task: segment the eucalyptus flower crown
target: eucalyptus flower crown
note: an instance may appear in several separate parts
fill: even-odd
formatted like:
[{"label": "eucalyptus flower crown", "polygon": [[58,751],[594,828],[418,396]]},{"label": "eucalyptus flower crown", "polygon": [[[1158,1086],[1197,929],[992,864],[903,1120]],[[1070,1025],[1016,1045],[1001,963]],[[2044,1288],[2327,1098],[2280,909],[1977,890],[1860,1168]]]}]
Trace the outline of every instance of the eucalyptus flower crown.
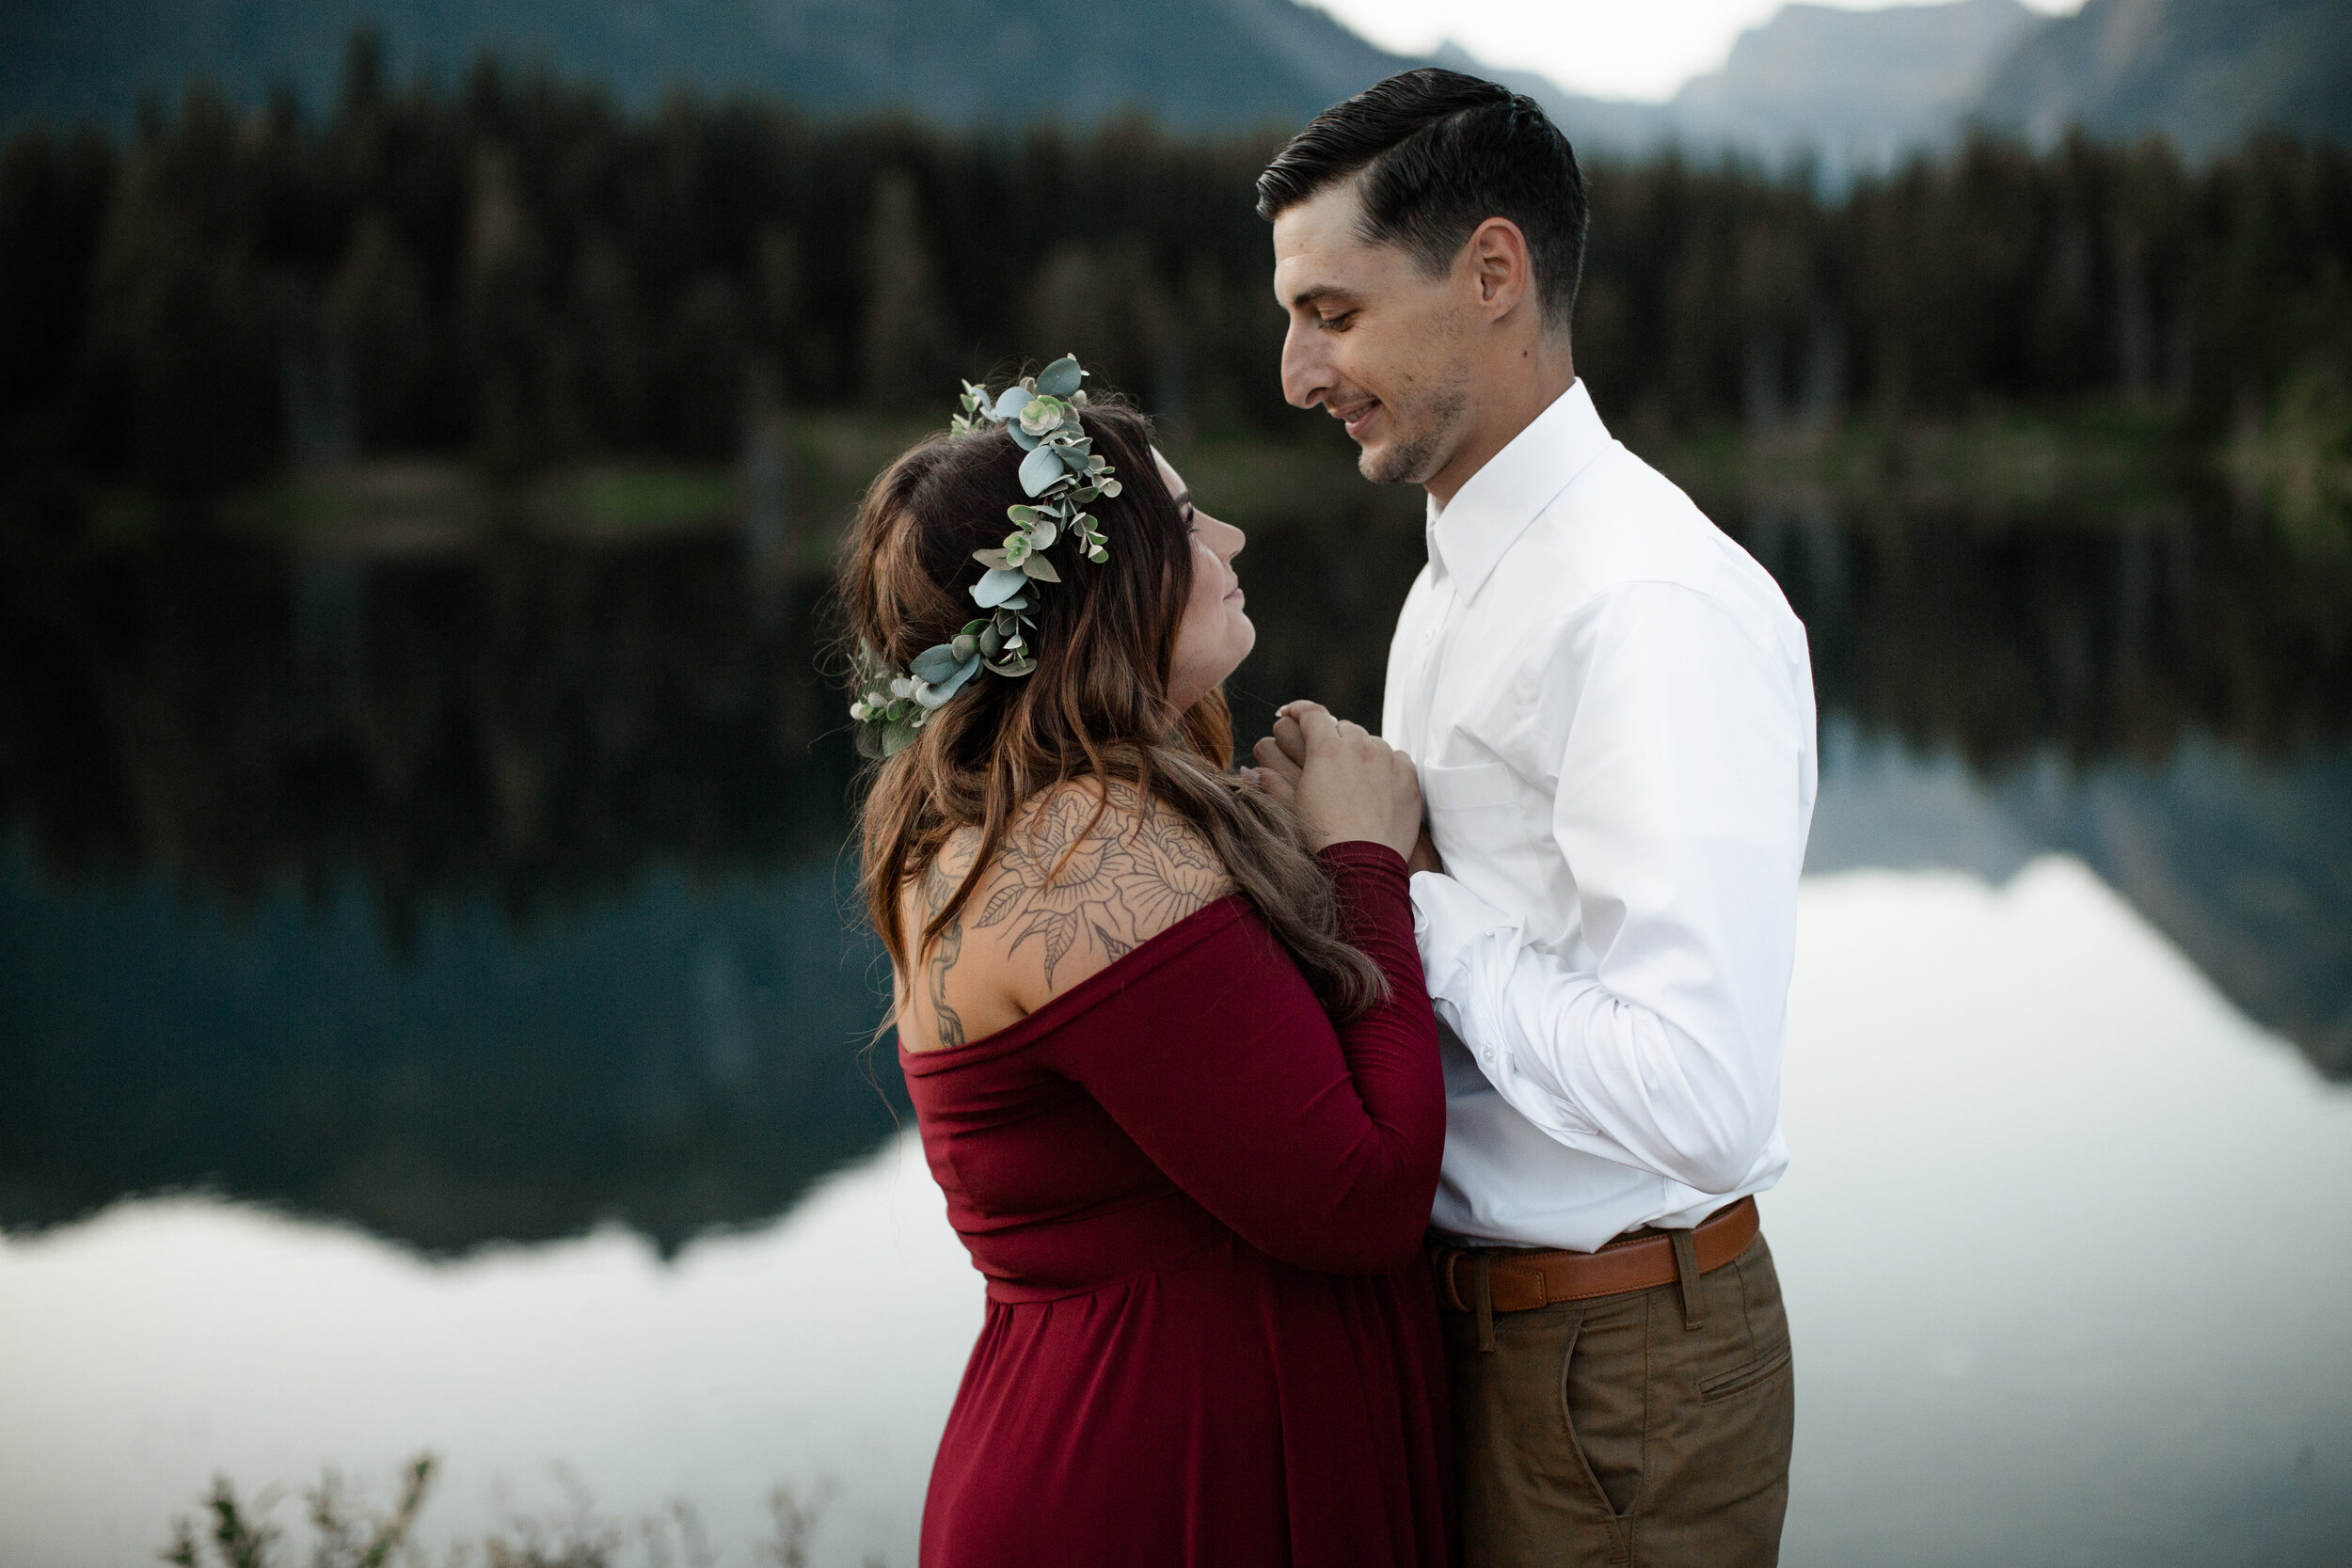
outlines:
[{"label": "eucalyptus flower crown", "polygon": [[1058,572],[1041,553],[1066,533],[1077,540],[1086,558],[1099,564],[1110,556],[1097,519],[1083,508],[1100,497],[1118,497],[1121,487],[1108,460],[1093,453],[1080,420],[1086,375],[1074,357],[1067,355],[993,398],[986,389],[966,380],[951,428],[958,433],[1001,424],[1026,453],[1019,467],[1020,485],[1032,501],[1008,507],[1012,529],[1000,546],[973,552],[986,570],[969,593],[986,615],[966,623],[952,640],[917,654],[904,670],[888,665],[872,647],[861,645],[850,717],[858,723],[858,748],[868,757],[887,758],[911,744],[930,717],[983,669],[1001,676],[1024,677],[1037,667],[1031,645],[1033,594],[1041,584],[1061,582]]}]

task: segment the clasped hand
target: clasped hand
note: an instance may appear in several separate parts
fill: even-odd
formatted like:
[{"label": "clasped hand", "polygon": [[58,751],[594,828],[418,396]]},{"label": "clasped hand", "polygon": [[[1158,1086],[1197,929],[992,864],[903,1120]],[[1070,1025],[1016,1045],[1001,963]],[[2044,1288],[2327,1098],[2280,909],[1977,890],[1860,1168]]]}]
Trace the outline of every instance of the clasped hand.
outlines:
[{"label": "clasped hand", "polygon": [[1416,771],[1409,758],[1353,721],[1339,720],[1318,703],[1297,700],[1279,708],[1273,732],[1253,748],[1254,768],[1245,770],[1255,785],[1292,810],[1306,828],[1311,846],[1319,849],[1332,843],[1360,840],[1385,844],[1408,861],[1413,871],[1442,869],[1425,827]]}]

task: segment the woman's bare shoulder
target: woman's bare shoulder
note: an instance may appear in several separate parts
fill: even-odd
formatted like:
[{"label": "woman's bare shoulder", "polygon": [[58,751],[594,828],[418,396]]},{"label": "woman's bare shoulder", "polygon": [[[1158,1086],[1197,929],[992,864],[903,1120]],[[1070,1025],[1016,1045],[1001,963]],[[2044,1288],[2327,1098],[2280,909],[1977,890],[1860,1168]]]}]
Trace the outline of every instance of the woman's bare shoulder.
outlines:
[{"label": "woman's bare shoulder", "polygon": [[[1024,806],[961,911],[918,960],[918,984],[908,989],[915,1015],[943,1048],[993,1032],[1112,963],[1134,948],[1234,891],[1234,885],[1204,834],[1163,805],[1142,810],[1133,789],[1084,781],[1063,786]],[[979,835],[970,829],[952,838],[909,904],[910,925],[943,909],[970,870]]]},{"label": "woman's bare shoulder", "polygon": [[1233,891],[1233,882],[1201,832],[1161,804],[1141,811],[1133,789],[1081,781],[1033,802],[1004,838],[986,894],[975,897],[972,924],[977,930],[1004,932],[1009,951],[1037,944],[1046,991],[1059,990]]}]

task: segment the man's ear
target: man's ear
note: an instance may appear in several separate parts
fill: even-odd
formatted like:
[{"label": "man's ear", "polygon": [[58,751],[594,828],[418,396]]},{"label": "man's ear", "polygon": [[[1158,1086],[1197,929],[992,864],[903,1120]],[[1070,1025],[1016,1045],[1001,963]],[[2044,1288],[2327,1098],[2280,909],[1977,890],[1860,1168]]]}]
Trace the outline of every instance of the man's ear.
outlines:
[{"label": "man's ear", "polygon": [[1532,285],[1531,261],[1526,239],[1517,225],[1507,218],[1490,217],[1480,224],[1465,245],[1464,253],[1480,312],[1492,322],[1509,314],[1528,297]]}]

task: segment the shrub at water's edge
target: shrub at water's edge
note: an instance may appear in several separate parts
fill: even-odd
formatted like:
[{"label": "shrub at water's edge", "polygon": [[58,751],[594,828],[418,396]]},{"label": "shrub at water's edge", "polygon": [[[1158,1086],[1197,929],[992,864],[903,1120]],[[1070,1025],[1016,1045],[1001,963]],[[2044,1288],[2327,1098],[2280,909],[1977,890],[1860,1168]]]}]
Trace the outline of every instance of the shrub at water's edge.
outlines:
[{"label": "shrub at water's edge", "polygon": [[[487,1568],[663,1568],[677,1561],[707,1568],[727,1554],[714,1550],[698,1511],[689,1498],[674,1498],[666,1510],[624,1520],[601,1514],[577,1480],[564,1476],[571,1507],[548,1516],[516,1515],[478,1542],[447,1543],[439,1559],[451,1568],[481,1561]],[[417,1538],[417,1524],[441,1466],[428,1452],[402,1466],[389,1508],[373,1506],[364,1492],[331,1469],[299,1495],[304,1522],[294,1527],[313,1568],[387,1568],[387,1564],[421,1565],[434,1560]],[[202,1500],[200,1515],[174,1518],[169,1544],[156,1555],[173,1568],[287,1568],[301,1556],[276,1513],[286,1499],[281,1488],[270,1487],[242,1499],[232,1480],[221,1475]],[[808,1568],[816,1528],[840,1487],[829,1478],[808,1487],[779,1483],[767,1499],[775,1535],[754,1548],[753,1560],[783,1568]],[[865,1568],[882,1568],[882,1559],[868,1554]]]}]

